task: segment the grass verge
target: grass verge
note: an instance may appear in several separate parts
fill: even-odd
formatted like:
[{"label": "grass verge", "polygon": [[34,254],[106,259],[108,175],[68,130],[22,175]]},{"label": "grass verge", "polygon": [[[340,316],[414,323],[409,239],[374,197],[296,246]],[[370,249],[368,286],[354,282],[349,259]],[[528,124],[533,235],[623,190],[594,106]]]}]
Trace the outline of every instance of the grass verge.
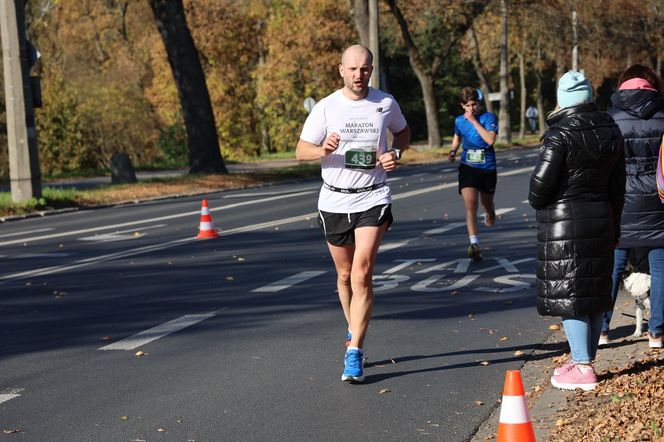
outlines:
[{"label": "grass verge", "polygon": [[[320,166],[318,162],[309,162],[287,167],[249,173],[192,175],[144,180],[133,184],[107,185],[85,190],[76,190],[63,184],[63,188],[44,187],[41,198],[14,203],[9,192],[0,192],[0,221],[9,216],[23,216],[48,210],[72,208],[85,208],[160,198],[192,195],[231,189],[239,189],[261,186],[282,181],[314,177],[320,175]],[[450,147],[429,148],[425,146],[414,146],[404,154],[403,165],[432,163],[446,160]],[[505,146],[497,146],[497,150],[503,150]]]}]

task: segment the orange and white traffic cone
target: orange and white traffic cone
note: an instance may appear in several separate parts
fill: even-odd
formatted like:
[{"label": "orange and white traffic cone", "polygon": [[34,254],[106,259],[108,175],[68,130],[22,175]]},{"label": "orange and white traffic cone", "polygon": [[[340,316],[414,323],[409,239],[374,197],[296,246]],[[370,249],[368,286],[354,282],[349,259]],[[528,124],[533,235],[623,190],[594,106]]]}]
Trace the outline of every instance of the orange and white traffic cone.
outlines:
[{"label": "orange and white traffic cone", "polygon": [[211,217],[208,205],[208,202],[205,198],[202,203],[199,232],[197,236],[198,239],[204,239],[217,238],[218,234]]},{"label": "orange and white traffic cone", "polygon": [[507,370],[506,375],[498,427],[497,442],[536,442],[534,431],[530,418],[526,401],[521,375],[519,370]]}]

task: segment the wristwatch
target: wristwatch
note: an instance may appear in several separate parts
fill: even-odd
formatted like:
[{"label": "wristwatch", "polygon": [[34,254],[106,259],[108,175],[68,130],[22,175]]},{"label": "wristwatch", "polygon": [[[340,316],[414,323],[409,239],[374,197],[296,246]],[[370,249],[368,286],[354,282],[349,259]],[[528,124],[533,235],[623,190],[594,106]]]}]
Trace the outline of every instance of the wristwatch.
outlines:
[{"label": "wristwatch", "polygon": [[396,155],[396,159],[399,160],[401,159],[402,152],[401,149],[395,148],[394,148],[390,150],[393,151],[394,151]]}]

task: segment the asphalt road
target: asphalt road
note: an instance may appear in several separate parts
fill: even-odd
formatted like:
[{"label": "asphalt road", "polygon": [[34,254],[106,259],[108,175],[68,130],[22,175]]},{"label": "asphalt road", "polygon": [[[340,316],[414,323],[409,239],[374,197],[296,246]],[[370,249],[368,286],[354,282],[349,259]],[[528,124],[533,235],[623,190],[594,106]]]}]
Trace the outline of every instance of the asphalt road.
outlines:
[{"label": "asphalt road", "polygon": [[479,264],[467,260],[463,204],[456,190],[456,168],[446,163],[405,167],[390,175],[395,222],[383,241],[375,269],[376,304],[365,350],[369,360],[364,385],[351,385],[341,381],[346,328],[335,292],[335,273],[315,217],[319,180],[207,195],[215,224],[222,230],[219,239],[196,240],[202,198],[182,198],[14,221],[0,226],[0,440],[33,441],[240,441],[415,440],[468,441],[497,405],[506,370],[519,368],[549,335],[548,320],[538,316],[534,308],[535,229],[534,212],[526,202],[529,175],[537,156],[533,149],[500,153],[497,204],[499,218],[492,230],[481,226],[480,236],[486,259]]}]

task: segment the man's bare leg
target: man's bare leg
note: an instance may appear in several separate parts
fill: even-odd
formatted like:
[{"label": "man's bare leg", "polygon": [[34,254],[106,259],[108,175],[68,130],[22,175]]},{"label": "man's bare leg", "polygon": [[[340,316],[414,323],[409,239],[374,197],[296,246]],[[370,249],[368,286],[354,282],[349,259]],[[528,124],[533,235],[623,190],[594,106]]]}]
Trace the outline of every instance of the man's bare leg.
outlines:
[{"label": "man's bare leg", "polygon": [[351,284],[352,296],[350,306],[350,320],[352,336],[350,347],[362,348],[371,316],[373,304],[373,295],[372,278],[376,254],[384,233],[387,228],[387,223],[377,227],[362,227],[355,230],[355,252],[353,258],[351,273]]},{"label": "man's bare leg", "polygon": [[353,256],[355,252],[355,245],[351,244],[342,246],[335,246],[329,243],[327,244],[334,262],[337,274],[337,285],[339,298],[345,318],[347,322],[348,330],[351,331],[351,319],[350,312],[351,300],[353,295],[351,285],[351,271],[353,260]]}]

